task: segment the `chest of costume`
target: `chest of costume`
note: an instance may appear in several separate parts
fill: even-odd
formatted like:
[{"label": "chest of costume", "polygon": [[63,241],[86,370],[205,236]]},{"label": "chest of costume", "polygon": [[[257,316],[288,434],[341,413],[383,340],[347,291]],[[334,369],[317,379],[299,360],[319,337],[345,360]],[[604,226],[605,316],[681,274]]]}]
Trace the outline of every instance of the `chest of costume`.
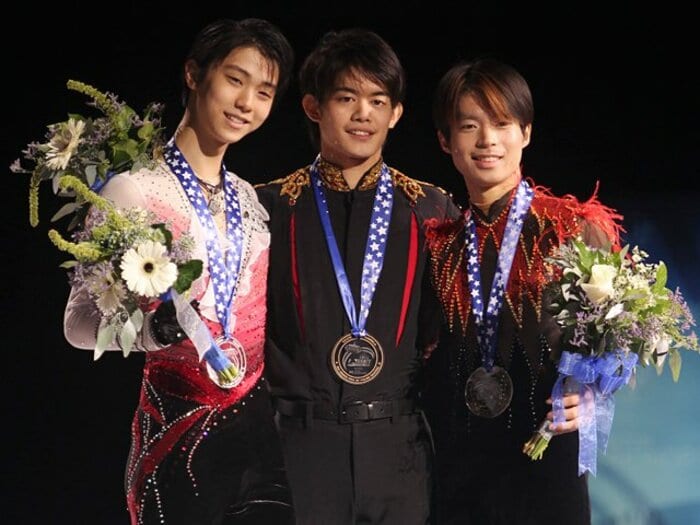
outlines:
[{"label": "chest of costume", "polygon": [[[502,317],[508,317],[518,328],[522,328],[527,308],[533,312],[536,319],[540,319],[542,312],[542,296],[546,283],[554,277],[555,270],[547,260],[560,241],[561,231],[566,236],[574,236],[580,228],[578,219],[571,212],[552,217],[542,202],[535,198],[525,219],[517,243],[503,300]],[[470,320],[472,300],[467,277],[466,248],[466,221],[462,218],[440,228],[431,242],[431,263],[433,278],[449,328],[457,332],[465,333]],[[506,225],[507,206],[496,218],[489,222],[474,214],[481,284],[482,300],[487,301],[495,272]]]}]

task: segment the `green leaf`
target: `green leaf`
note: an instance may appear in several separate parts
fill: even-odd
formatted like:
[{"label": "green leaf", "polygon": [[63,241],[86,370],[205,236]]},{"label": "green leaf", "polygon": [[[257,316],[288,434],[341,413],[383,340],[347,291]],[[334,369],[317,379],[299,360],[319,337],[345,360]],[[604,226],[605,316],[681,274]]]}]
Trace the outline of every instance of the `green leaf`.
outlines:
[{"label": "green leaf", "polygon": [[132,314],[130,318],[137,332],[140,332],[143,326],[144,316],[143,312],[137,307]]},{"label": "green leaf", "polygon": [[681,356],[679,351],[675,348],[669,348],[669,367],[671,371],[672,377],[674,382],[677,382],[679,378],[681,370]]},{"label": "green leaf", "polygon": [[173,236],[169,229],[166,227],[165,223],[156,223],[151,225],[151,227],[161,232],[166,248],[170,251],[172,247]]},{"label": "green leaf", "polygon": [[661,260],[657,267],[655,283],[653,284],[652,289],[655,293],[659,293],[665,288],[667,281],[668,274],[666,265]]},{"label": "green leaf", "polygon": [[127,139],[115,144],[112,148],[113,164],[115,169],[120,168],[124,165],[131,164],[132,160],[138,155],[138,143],[132,139]]},{"label": "green leaf", "polygon": [[121,109],[118,114],[114,115],[113,121],[118,131],[122,134],[128,132],[132,124],[132,117],[136,114],[134,110],[128,106],[124,105]]},{"label": "green leaf", "polygon": [[177,279],[173,286],[176,291],[181,294],[189,289],[193,281],[201,275],[203,267],[203,262],[198,259],[194,259],[185,263],[178,265],[178,274]]},{"label": "green leaf", "polygon": [[618,252],[618,256],[620,260],[624,259],[626,256],[629,250],[629,244],[627,244]]},{"label": "green leaf", "polygon": [[97,167],[94,165],[88,165],[85,169],[86,182],[88,186],[92,187],[96,179],[97,175]]},{"label": "green leaf", "polygon": [[124,324],[119,334],[119,345],[122,350],[124,356],[127,357],[133,347],[136,337],[137,332],[135,327],[130,317]]},{"label": "green leaf", "polygon": [[143,126],[138,130],[137,135],[141,140],[149,141],[152,137],[154,133],[155,128],[152,122],[144,122]]},{"label": "green leaf", "polygon": [[81,204],[76,202],[70,202],[61,207],[53,216],[51,219],[51,222],[54,222],[74,212],[76,209],[80,208]]},{"label": "green leaf", "polygon": [[94,359],[95,360],[99,359],[106,349],[113,341],[117,331],[116,327],[108,322],[105,317],[100,321],[95,348]]}]

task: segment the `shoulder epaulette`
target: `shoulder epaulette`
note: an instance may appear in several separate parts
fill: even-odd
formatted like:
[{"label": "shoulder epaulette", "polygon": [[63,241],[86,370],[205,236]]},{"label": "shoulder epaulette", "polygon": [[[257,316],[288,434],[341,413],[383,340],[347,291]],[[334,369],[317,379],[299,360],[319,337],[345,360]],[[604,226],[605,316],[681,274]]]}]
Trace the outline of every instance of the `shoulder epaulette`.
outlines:
[{"label": "shoulder epaulette", "polygon": [[451,198],[451,195],[441,187],[434,184],[409,177],[394,168],[390,168],[395,186],[401,189],[413,205],[416,203],[419,197],[425,197],[426,195],[422,187],[430,187],[435,189],[447,197]]},{"label": "shoulder epaulette", "polygon": [[425,193],[419,181],[409,177],[394,168],[390,168],[395,187],[401,189],[413,206],[416,203],[419,197],[425,197]]},{"label": "shoulder epaulette", "polygon": [[280,185],[279,193],[279,197],[288,196],[288,205],[292,206],[296,204],[296,201],[299,197],[303,188],[306,186],[310,186],[310,177],[308,167],[304,167],[298,169],[285,177],[274,180],[267,183],[256,185],[256,188],[268,185]]}]

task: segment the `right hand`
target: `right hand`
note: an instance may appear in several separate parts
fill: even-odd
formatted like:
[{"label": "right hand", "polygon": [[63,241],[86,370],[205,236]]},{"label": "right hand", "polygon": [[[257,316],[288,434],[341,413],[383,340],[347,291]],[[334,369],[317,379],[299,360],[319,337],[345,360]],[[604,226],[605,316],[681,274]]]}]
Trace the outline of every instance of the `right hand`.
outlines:
[{"label": "right hand", "polygon": [[[176,311],[173,301],[169,300],[161,303],[154,312],[150,320],[150,326],[153,337],[160,345],[167,346],[180,342],[188,337],[177,321]],[[196,300],[191,303],[196,311],[199,305]]]}]

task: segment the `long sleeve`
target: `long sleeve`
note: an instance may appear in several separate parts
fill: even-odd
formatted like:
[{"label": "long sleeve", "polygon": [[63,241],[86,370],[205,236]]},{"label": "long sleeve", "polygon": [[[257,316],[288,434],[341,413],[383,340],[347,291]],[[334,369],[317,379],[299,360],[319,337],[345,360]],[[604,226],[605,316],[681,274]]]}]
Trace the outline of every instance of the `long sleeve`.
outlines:
[{"label": "long sleeve", "polygon": [[[71,290],[64,314],[64,336],[70,345],[76,348],[91,350],[95,348],[101,316],[99,311],[88,295],[86,290],[74,285]],[[123,209],[133,207],[146,208],[146,199],[136,183],[130,180],[128,174],[121,174],[112,178],[103,189],[101,195],[111,201],[119,208]],[[136,350],[154,350],[162,348],[152,337],[149,329],[143,329],[134,346]],[[115,339],[105,349],[111,351],[122,350]],[[151,313],[147,313],[144,319],[144,327],[149,325]]]}]

